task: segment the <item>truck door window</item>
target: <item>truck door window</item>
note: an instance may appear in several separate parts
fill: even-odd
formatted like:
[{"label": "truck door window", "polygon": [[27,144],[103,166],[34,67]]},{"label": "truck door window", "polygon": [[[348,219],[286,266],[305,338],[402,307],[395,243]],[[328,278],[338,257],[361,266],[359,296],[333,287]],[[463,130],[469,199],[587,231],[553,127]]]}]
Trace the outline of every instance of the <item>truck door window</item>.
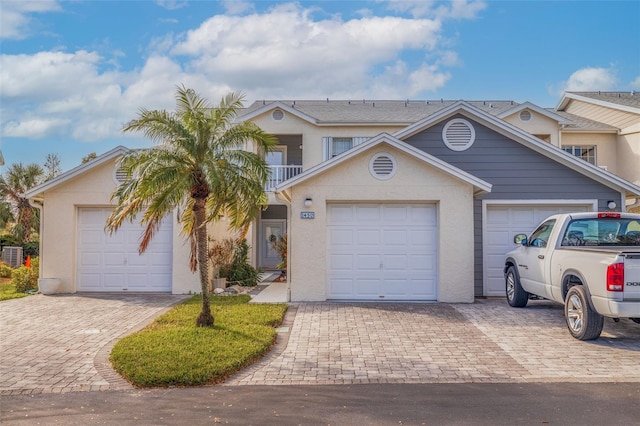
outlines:
[{"label": "truck door window", "polygon": [[530,243],[530,246],[539,247],[546,247],[549,236],[552,230],[555,223],[555,219],[546,221],[537,228],[531,235],[529,239]]}]

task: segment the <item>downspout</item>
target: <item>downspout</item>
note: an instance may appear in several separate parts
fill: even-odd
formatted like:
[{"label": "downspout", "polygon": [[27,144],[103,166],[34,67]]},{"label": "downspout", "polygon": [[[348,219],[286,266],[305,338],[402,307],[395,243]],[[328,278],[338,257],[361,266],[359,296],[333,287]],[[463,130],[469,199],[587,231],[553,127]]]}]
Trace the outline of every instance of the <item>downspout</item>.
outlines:
[{"label": "downspout", "polygon": [[38,255],[40,259],[39,275],[38,277],[39,279],[43,278],[42,276],[42,272],[44,268],[42,266],[42,253],[43,253],[42,249],[43,243],[42,239],[44,226],[44,215],[43,213],[44,203],[42,199],[29,198],[29,204],[33,207],[39,210],[40,221],[39,226],[39,246]]},{"label": "downspout", "polygon": [[[279,192],[275,192],[276,197],[285,203],[287,207],[287,235],[291,237],[290,229],[292,216],[291,215],[291,199],[290,194],[287,194],[284,190]],[[291,259],[291,249],[292,239],[289,237],[288,239],[287,256],[287,290],[286,299],[287,303],[291,303],[291,277],[292,271],[290,263]]]}]

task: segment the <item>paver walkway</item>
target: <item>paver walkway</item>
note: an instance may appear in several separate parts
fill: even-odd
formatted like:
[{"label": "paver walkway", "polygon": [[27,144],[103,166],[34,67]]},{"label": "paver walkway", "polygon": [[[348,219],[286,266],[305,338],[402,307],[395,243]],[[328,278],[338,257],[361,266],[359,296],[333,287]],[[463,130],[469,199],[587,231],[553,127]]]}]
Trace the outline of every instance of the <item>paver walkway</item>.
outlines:
[{"label": "paver walkway", "polygon": [[62,295],[50,296],[38,295],[0,302],[0,395],[50,393],[96,390],[131,389],[132,386],[111,369],[108,359],[110,351],[117,339],[143,327],[158,315],[187,296],[156,294],[126,294],[122,295]]},{"label": "paver walkway", "polygon": [[534,301],[525,309],[511,309],[504,300],[483,300],[474,304],[362,304],[324,303],[292,305],[297,311],[288,336],[288,342],[281,353],[270,356],[226,381],[224,385],[277,385],[300,384],[516,382],[551,382],[558,381],[591,382],[640,382],[640,326],[627,320],[616,324],[608,319],[601,339],[593,342],[582,342],[570,337],[564,323],[562,306],[545,301]]}]

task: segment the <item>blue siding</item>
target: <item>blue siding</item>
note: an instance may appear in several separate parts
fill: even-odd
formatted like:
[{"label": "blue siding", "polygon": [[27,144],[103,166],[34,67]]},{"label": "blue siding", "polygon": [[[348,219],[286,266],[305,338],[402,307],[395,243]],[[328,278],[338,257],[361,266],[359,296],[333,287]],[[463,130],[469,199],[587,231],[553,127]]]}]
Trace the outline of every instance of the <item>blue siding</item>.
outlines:
[{"label": "blue siding", "polygon": [[571,200],[598,199],[599,209],[606,210],[607,200],[620,200],[620,193],[549,158],[474,121],[462,116],[457,116],[470,122],[475,128],[476,138],[474,144],[467,150],[459,152],[449,149],[442,140],[442,130],[448,120],[434,125],[420,133],[405,139],[407,143],[492,184],[492,193],[477,196],[474,205],[475,273],[475,288],[476,296],[482,295],[483,283],[482,200],[524,200],[528,199]]}]

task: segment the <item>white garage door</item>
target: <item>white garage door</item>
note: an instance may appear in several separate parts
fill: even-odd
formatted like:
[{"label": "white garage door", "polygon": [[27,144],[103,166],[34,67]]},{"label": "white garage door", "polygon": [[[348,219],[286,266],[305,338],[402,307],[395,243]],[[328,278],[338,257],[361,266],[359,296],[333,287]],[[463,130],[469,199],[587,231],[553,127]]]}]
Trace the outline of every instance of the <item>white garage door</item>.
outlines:
[{"label": "white garage door", "polygon": [[328,206],[328,299],[357,300],[437,300],[437,221],[436,206],[432,204],[358,204],[352,205],[334,204]]},{"label": "white garage door", "polygon": [[503,271],[505,254],[516,247],[512,238],[519,233],[529,234],[547,217],[554,214],[570,212],[587,211],[593,210],[591,205],[515,205],[488,204],[486,210],[486,217],[483,242],[484,264],[484,292],[486,296],[505,296],[504,276]]},{"label": "white garage door", "polygon": [[137,254],[143,228],[137,223],[125,222],[119,230],[111,235],[104,232],[106,220],[111,211],[109,208],[81,208],[78,213],[77,270],[77,291],[116,292],[126,291],[133,292],[171,292],[172,258],[172,222],[166,219],[143,255]]}]

